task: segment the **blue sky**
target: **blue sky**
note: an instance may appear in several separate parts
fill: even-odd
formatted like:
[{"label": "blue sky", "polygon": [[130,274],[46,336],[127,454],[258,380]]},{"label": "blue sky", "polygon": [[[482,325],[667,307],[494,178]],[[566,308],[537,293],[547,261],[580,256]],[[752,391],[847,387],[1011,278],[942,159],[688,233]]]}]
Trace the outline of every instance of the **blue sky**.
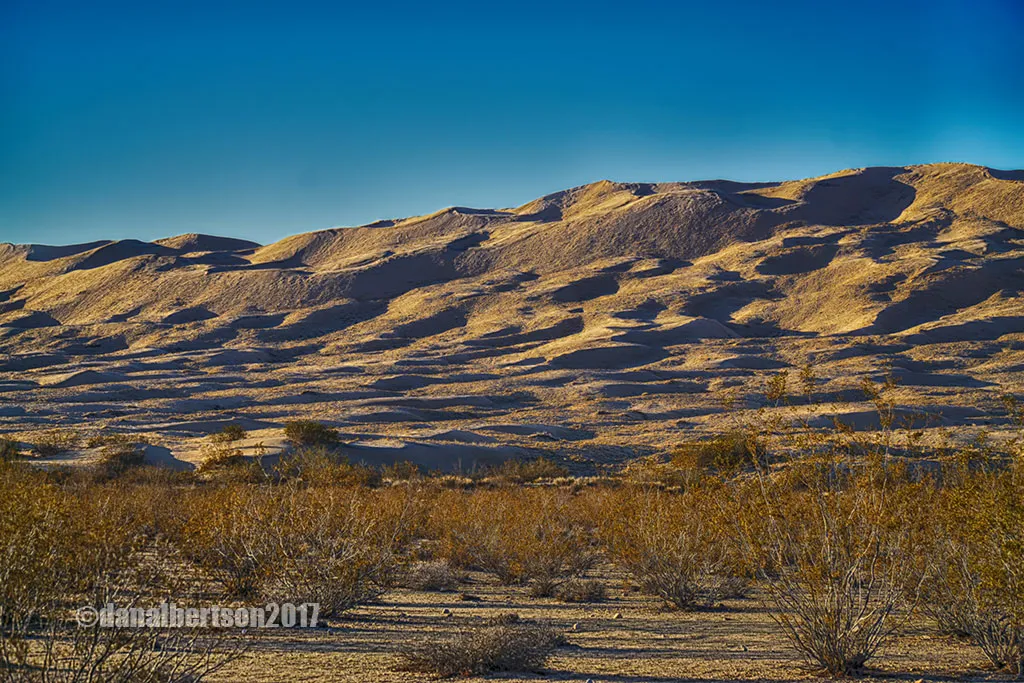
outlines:
[{"label": "blue sky", "polygon": [[543,194],[594,180],[659,181],[715,178],[766,180],[805,177],[856,166],[965,161],[1001,168],[1024,168],[1024,3],[1013,0],[812,2],[608,2],[411,3],[217,2],[3,0],[0,4],[0,241],[62,243],[131,237],[149,240],[184,232],[209,232],[269,242],[297,232],[425,213],[450,205],[497,207],[518,205]]}]

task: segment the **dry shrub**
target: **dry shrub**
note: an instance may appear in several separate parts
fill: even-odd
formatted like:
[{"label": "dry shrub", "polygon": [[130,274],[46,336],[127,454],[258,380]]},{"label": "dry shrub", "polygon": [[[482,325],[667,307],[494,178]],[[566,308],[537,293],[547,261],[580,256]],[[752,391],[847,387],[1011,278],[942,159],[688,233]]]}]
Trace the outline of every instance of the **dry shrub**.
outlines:
[{"label": "dry shrub", "polygon": [[188,519],[177,539],[182,552],[206,571],[230,595],[241,598],[263,596],[277,601],[320,602],[323,617],[334,616],[360,603],[374,599],[396,579],[398,551],[410,541],[418,502],[413,491],[370,491],[340,487],[306,488],[288,484],[275,487],[236,484],[198,492],[190,498]]},{"label": "dry shrub", "polygon": [[497,489],[463,493],[444,491],[436,499],[432,510],[431,533],[439,542],[437,552],[455,565],[478,568],[492,574],[506,585],[529,584],[533,596],[550,596],[561,581],[584,573],[593,563],[595,559],[588,527],[572,509],[572,495],[565,492],[540,489]]},{"label": "dry shrub", "polygon": [[762,463],[766,455],[765,446],[752,430],[734,430],[706,440],[680,444],[676,446],[672,453],[672,464],[679,468],[687,470],[710,470],[728,474]]},{"label": "dry shrub", "polygon": [[553,651],[565,642],[564,636],[545,625],[521,621],[511,615],[505,618],[500,617],[481,625],[463,628],[453,637],[422,641],[400,655],[407,670],[436,675],[443,678],[482,675],[493,672],[539,672]]},{"label": "dry shrub", "polygon": [[1024,488],[1011,470],[994,473],[981,472],[969,477],[959,485],[945,490],[934,513],[939,518],[931,531],[928,548],[929,570],[924,583],[924,603],[926,611],[936,619],[942,631],[969,639],[979,646],[994,666],[1024,678]]},{"label": "dry shrub", "polygon": [[412,481],[419,480],[422,476],[421,467],[410,461],[401,461],[382,467],[382,473],[383,479],[394,482],[397,481]]},{"label": "dry shrub", "polygon": [[364,465],[350,463],[347,458],[339,455],[324,447],[304,447],[296,450],[281,459],[276,468],[276,475],[282,479],[313,486],[363,486],[368,487],[379,486],[383,480],[380,472]]},{"label": "dry shrub", "polygon": [[81,438],[77,431],[66,429],[57,428],[46,431],[33,442],[33,450],[39,457],[51,457],[73,450],[79,446]]},{"label": "dry shrub", "polygon": [[664,462],[664,457],[657,455],[652,455],[630,461],[623,469],[620,475],[622,479],[632,484],[652,486],[668,489],[684,489],[693,485],[701,480],[702,474],[694,469],[681,467],[673,462]]},{"label": "dry shrub", "polygon": [[919,493],[913,486],[896,487],[876,486],[872,475],[851,473],[838,484],[823,484],[818,476],[807,477],[807,490],[794,489],[789,483],[762,481],[763,508],[758,511],[758,523],[746,525],[744,537],[751,552],[765,568],[763,586],[773,617],[797,650],[813,665],[835,675],[856,673],[891,638],[903,620],[896,614],[916,597],[919,582],[914,564],[907,559],[916,555],[911,510],[905,503]]},{"label": "dry shrub", "polygon": [[152,588],[170,579],[159,571],[159,562],[150,567],[140,559],[140,541],[145,539],[130,501],[112,487],[93,486],[65,489],[47,481],[40,473],[0,465],[0,484],[5,494],[0,500],[0,610],[0,674],[7,680],[72,681],[198,681],[237,654],[237,648],[224,649],[224,638],[207,636],[194,629],[147,629],[80,627],[72,619],[75,609],[84,605],[97,607],[110,603],[129,608],[153,597]]},{"label": "dry shrub", "polygon": [[174,539],[183,555],[204,569],[209,575],[229,596],[245,599],[257,597],[262,592],[265,568],[271,560],[272,555],[263,524],[270,507],[274,503],[272,491],[255,486],[241,484],[196,490],[181,501],[188,519]]},{"label": "dry shrub", "polygon": [[126,434],[114,432],[99,432],[89,437],[86,442],[86,448],[96,448],[108,446],[143,444],[148,443],[145,437],[133,434]]},{"label": "dry shrub", "polygon": [[0,441],[0,461],[7,461],[17,459],[23,456],[22,455],[21,446],[19,442],[10,439],[2,438]]},{"label": "dry shrub", "polygon": [[696,488],[680,494],[634,487],[608,493],[602,505],[600,535],[613,560],[632,574],[644,592],[657,596],[678,609],[710,608],[724,598],[738,596],[749,582],[748,571],[737,545],[728,534],[728,515],[718,490]]},{"label": "dry shrub", "polygon": [[256,459],[247,457],[237,449],[223,442],[204,445],[201,450],[204,459],[196,471],[204,476],[223,482],[231,481],[256,483],[267,479],[266,475],[262,467]]},{"label": "dry shrub", "polygon": [[427,561],[417,563],[408,569],[404,578],[403,583],[406,587],[414,590],[436,592],[448,592],[456,590],[462,582],[466,580],[466,575],[444,561]]},{"label": "dry shrub", "polygon": [[321,616],[335,616],[357,605],[375,599],[396,580],[398,569],[397,553],[407,541],[412,517],[412,501],[405,501],[355,489],[286,489],[273,502],[266,528],[273,544],[272,564],[268,568],[268,592],[277,599],[295,602],[315,602],[320,604]]},{"label": "dry shrub", "polygon": [[210,439],[214,443],[224,444],[231,443],[247,438],[248,434],[244,428],[237,424],[228,424],[215,434],[211,435]]},{"label": "dry shrub", "polygon": [[554,594],[558,600],[568,603],[587,603],[600,602],[606,599],[607,595],[605,585],[599,580],[571,579],[559,585]]},{"label": "dry shrub", "polygon": [[145,452],[139,444],[122,442],[123,443],[112,443],[103,447],[100,453],[100,457],[97,467],[97,471],[101,477],[115,478],[134,468],[142,467],[145,463]]},{"label": "dry shrub", "polygon": [[286,437],[296,445],[305,446],[330,446],[336,444],[339,440],[339,434],[337,430],[317,421],[309,420],[297,420],[286,423],[284,432]]},{"label": "dry shrub", "polygon": [[527,461],[513,460],[506,460],[500,465],[486,471],[485,477],[510,483],[530,483],[545,479],[556,479],[568,476],[569,472],[565,467],[548,458],[541,457]]}]

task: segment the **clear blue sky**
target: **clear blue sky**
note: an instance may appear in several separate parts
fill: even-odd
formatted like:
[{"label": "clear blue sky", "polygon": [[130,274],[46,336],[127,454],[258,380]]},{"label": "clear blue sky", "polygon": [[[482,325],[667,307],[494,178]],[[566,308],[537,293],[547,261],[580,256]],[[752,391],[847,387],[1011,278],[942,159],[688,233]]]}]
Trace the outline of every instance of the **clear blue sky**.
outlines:
[{"label": "clear blue sky", "polygon": [[627,181],[684,180],[718,177],[757,181],[811,176],[849,167],[954,160],[1005,168],[1024,168],[1024,2],[971,0],[820,2],[471,2],[260,2],[0,0],[0,241],[62,243],[125,237],[151,239],[183,232],[211,232],[268,242],[297,232],[430,212],[449,205],[500,207],[520,204],[543,194],[603,178]]}]

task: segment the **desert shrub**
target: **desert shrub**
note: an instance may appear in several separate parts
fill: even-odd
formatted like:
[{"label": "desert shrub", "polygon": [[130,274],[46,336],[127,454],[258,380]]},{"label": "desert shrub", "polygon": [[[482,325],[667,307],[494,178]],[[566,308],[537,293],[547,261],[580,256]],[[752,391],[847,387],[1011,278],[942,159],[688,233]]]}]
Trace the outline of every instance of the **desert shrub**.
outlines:
[{"label": "desert shrub", "polygon": [[601,513],[600,535],[612,559],[631,574],[644,592],[660,597],[668,604],[679,609],[709,608],[725,598],[739,595],[749,582],[750,571],[738,546],[728,532],[728,515],[723,508],[719,490],[692,489],[680,494],[632,487],[608,494]]},{"label": "desert shrub", "polygon": [[454,636],[421,641],[400,654],[406,669],[416,672],[432,674],[444,678],[479,675],[495,672],[538,672],[556,648],[565,642],[564,636],[544,625],[511,619],[499,619],[487,623],[463,628]]},{"label": "desert shrub", "polygon": [[145,462],[145,452],[139,444],[131,443],[115,443],[103,447],[100,453],[100,458],[97,464],[97,471],[103,476],[110,478],[120,476],[129,470],[143,466]]},{"label": "desert shrub", "polygon": [[406,491],[371,491],[339,487],[309,488],[286,483],[276,487],[233,484],[195,492],[187,499],[188,518],[176,540],[182,553],[202,568],[231,596],[246,598],[262,596],[279,601],[319,602],[323,617],[333,616],[355,605],[373,599],[396,580],[399,552],[410,540],[416,517],[417,493]]},{"label": "desert shrub", "polygon": [[335,616],[359,604],[373,600],[395,581],[398,571],[397,555],[406,535],[406,526],[410,523],[408,510],[386,510],[383,498],[352,489],[285,489],[276,496],[266,528],[276,551],[272,564],[268,565],[268,596],[295,602],[315,602],[320,604],[321,616]]},{"label": "desert shrub", "polygon": [[284,432],[286,437],[296,445],[305,446],[328,446],[336,444],[339,440],[339,434],[337,430],[317,421],[309,420],[297,420],[286,423]]},{"label": "desert shrub", "polygon": [[223,444],[230,443],[247,438],[248,434],[244,428],[237,424],[228,424],[218,432],[210,436],[211,442]]},{"label": "desert shrub", "polygon": [[318,486],[359,486],[370,487],[379,486],[384,479],[378,470],[356,463],[350,463],[346,457],[340,456],[325,447],[302,447],[283,457],[275,468],[277,476],[286,481],[300,482],[307,485]]},{"label": "desert shrub", "polygon": [[468,493],[448,492],[436,498],[432,511],[431,527],[434,538],[438,539],[438,553],[456,565],[478,568],[493,575],[506,585],[528,584],[533,596],[550,596],[560,582],[583,573],[594,563],[595,555],[587,525],[571,510],[572,496],[563,491],[532,489],[500,489],[496,490],[478,490]]},{"label": "desert shrub", "polygon": [[56,428],[46,431],[33,442],[33,450],[39,457],[50,457],[64,453],[78,447],[80,443],[80,435],[74,430]]},{"label": "desert shrub", "polygon": [[746,467],[762,463],[766,454],[765,446],[753,431],[745,430],[734,430],[706,440],[680,444],[676,446],[672,453],[672,464],[680,468],[692,470],[711,470],[727,473],[732,473]]},{"label": "desert shrub", "polygon": [[382,467],[382,473],[383,479],[390,481],[407,481],[416,480],[422,477],[421,468],[413,462],[407,461],[400,461]]},{"label": "desert shrub", "polygon": [[632,484],[655,486],[667,489],[683,489],[698,483],[703,476],[701,472],[687,467],[681,467],[674,461],[664,462],[662,457],[655,455],[635,459],[627,463],[620,475],[621,479]]},{"label": "desert shrub", "polygon": [[568,476],[569,470],[548,458],[540,457],[533,460],[524,461],[516,460],[506,460],[500,465],[486,471],[485,476],[506,481],[512,483],[529,483],[544,479],[555,479]]},{"label": "desert shrub", "polygon": [[203,460],[197,468],[197,473],[221,482],[226,482],[230,481],[255,483],[266,480],[266,475],[262,467],[256,459],[246,457],[237,449],[225,443],[206,444],[202,448]]},{"label": "desert shrub", "polygon": [[66,488],[53,484],[41,473],[0,465],[0,552],[4,559],[0,566],[0,675],[9,680],[82,681],[195,681],[221,666],[235,654],[218,650],[223,643],[220,637],[205,637],[195,629],[176,630],[79,627],[72,618],[77,607],[84,605],[101,606],[111,602],[128,607],[151,595],[151,589],[162,582],[159,560],[146,567],[139,553],[140,530],[132,501],[115,488],[98,485]]},{"label": "desert shrub", "polygon": [[1024,676],[1024,500],[1024,486],[1014,478],[1012,470],[994,473],[979,472],[958,486],[943,491],[941,502],[933,512],[939,519],[930,536],[932,541],[928,546],[929,569],[924,582],[924,607],[943,631],[969,639],[979,646],[995,667],[1008,670],[1019,677]]},{"label": "desert shrub", "polygon": [[4,438],[0,438],[0,461],[13,460],[21,457],[22,453],[20,443],[16,441]]},{"label": "desert shrub", "polygon": [[266,518],[274,503],[271,491],[251,485],[237,484],[197,490],[182,500],[187,519],[173,539],[182,554],[203,569],[229,596],[246,599],[258,596],[263,588],[266,568],[273,558],[274,549],[266,534]]},{"label": "desert shrub", "polygon": [[849,476],[842,485],[816,485],[808,490],[798,490],[766,480],[761,488],[764,501],[757,525],[748,527],[744,536],[752,552],[767,570],[762,570],[763,586],[772,617],[781,627],[793,646],[812,664],[834,675],[856,673],[892,636],[901,623],[900,610],[916,599],[915,566],[907,559],[916,555],[912,525],[907,524],[906,499],[913,499],[915,489],[909,486],[899,489],[874,486],[869,476]]},{"label": "desert shrub", "polygon": [[555,597],[562,602],[573,603],[587,603],[600,602],[606,599],[607,593],[605,586],[601,581],[574,578],[562,583],[555,591]]},{"label": "desert shrub", "polygon": [[98,448],[106,446],[130,445],[139,444],[147,444],[148,440],[144,436],[133,434],[128,434],[113,432],[99,432],[89,437],[86,442],[87,448]]},{"label": "desert shrub", "polygon": [[408,569],[403,582],[406,587],[414,590],[436,592],[443,592],[454,591],[465,580],[466,576],[448,563],[443,561],[428,561],[417,563]]}]

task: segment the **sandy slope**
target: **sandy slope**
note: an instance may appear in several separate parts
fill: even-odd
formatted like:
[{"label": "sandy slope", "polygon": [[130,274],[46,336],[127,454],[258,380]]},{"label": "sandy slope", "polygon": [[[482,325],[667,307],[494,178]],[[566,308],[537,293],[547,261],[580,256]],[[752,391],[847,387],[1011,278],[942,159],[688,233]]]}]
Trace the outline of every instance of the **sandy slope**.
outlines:
[{"label": "sandy slope", "polygon": [[528,453],[557,452],[585,463],[639,456],[737,419],[721,407],[727,395],[741,413],[762,407],[765,373],[812,364],[820,379],[808,401],[870,428],[867,407],[851,389],[859,378],[891,371],[900,379],[905,412],[925,416],[930,426],[1004,427],[998,395],[1024,389],[1024,310],[1020,296],[1024,258],[1024,174],[959,164],[859,169],[801,181],[753,184],[718,181],[654,184],[601,182],[549,195],[513,210],[451,208],[428,216],[297,235],[268,246],[212,236],[184,235],[148,243],[129,240],[68,246],[0,245],[0,431],[25,433],[55,425],[148,432],[182,458],[191,458],[198,438],[230,421],[243,421],[264,442],[278,438],[283,421],[299,415],[337,423],[349,437],[351,456],[372,461],[410,459],[431,466],[480,463]]}]

